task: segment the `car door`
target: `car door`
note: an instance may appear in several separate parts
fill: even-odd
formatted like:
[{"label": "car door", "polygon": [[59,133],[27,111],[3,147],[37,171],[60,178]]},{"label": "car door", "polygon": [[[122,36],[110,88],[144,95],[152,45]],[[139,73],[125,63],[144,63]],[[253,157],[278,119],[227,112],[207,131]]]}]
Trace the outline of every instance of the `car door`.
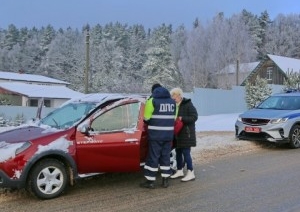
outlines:
[{"label": "car door", "polygon": [[141,127],[143,126],[143,115],[141,111],[142,103],[138,101],[121,101],[118,103],[114,103],[113,106],[109,106],[95,113],[95,114],[91,119],[90,130],[87,136],[77,131],[76,137],[78,170],[80,174],[84,173],[103,172],[119,172],[136,171],[140,169],[140,141],[142,133]]}]

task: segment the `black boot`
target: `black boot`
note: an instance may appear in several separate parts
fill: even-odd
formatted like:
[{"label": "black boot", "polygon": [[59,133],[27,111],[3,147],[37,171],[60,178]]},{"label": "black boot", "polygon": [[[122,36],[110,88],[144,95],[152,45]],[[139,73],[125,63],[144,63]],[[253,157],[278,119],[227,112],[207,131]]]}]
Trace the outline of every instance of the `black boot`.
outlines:
[{"label": "black boot", "polygon": [[140,184],[140,187],[154,189],[155,187],[154,181],[147,180],[146,182]]},{"label": "black boot", "polygon": [[169,185],[168,178],[164,177],[162,179],[162,187],[167,188]]}]

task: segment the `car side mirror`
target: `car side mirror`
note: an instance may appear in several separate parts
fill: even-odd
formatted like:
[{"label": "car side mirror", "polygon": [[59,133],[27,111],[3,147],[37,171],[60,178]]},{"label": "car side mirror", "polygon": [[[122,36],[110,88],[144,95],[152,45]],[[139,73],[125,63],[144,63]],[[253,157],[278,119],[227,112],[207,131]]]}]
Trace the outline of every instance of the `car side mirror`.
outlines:
[{"label": "car side mirror", "polygon": [[90,127],[87,125],[83,125],[81,126],[80,126],[78,130],[83,134],[89,136],[90,135],[89,131]]}]

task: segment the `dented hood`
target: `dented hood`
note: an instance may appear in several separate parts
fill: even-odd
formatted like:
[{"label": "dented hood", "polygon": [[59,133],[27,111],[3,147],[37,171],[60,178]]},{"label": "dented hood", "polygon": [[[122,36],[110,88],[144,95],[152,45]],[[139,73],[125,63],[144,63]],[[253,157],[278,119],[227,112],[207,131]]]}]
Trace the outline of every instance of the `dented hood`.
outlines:
[{"label": "dented hood", "polygon": [[23,126],[25,127],[14,128],[10,130],[6,131],[0,133],[0,142],[4,142],[3,141],[10,143],[15,143],[20,142],[33,140],[37,138],[43,137],[48,135],[56,133],[55,131],[51,130],[47,130],[47,129],[36,126]]}]

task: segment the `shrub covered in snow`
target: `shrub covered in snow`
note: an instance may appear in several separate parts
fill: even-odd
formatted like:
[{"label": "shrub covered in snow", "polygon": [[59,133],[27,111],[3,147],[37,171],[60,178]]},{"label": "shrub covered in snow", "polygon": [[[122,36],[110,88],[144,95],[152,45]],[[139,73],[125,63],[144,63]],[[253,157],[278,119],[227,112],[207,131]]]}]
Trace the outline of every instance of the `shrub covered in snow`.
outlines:
[{"label": "shrub covered in snow", "polygon": [[250,83],[248,80],[246,83],[245,90],[246,94],[245,96],[248,109],[254,108],[256,105],[265,99],[272,94],[272,90],[268,85],[267,80],[259,77],[258,75],[254,83]]},{"label": "shrub covered in snow", "polygon": [[25,116],[24,118],[24,114],[17,114],[14,118],[8,117],[7,118],[4,114],[0,114],[0,127],[1,127],[18,126],[25,123],[26,121]]}]

